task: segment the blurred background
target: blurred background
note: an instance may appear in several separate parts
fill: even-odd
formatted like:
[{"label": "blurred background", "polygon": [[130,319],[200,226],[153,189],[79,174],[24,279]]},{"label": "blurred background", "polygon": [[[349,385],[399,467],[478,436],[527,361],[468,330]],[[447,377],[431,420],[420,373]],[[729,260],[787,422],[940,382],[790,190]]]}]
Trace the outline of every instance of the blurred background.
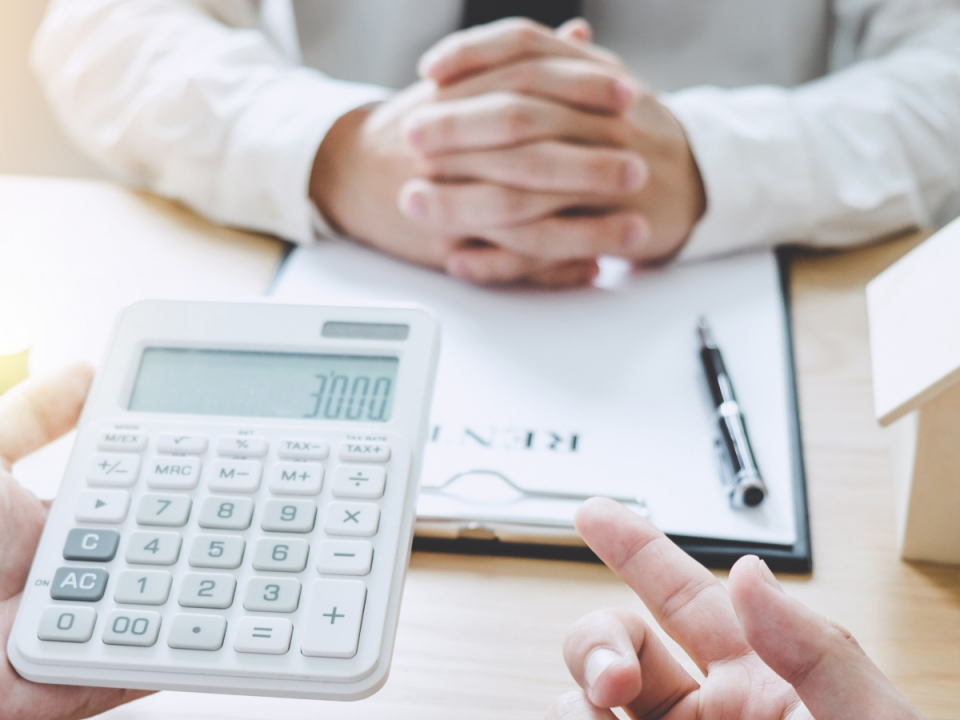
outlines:
[{"label": "blurred background", "polygon": [[47,4],[47,0],[1,0],[0,5],[0,174],[51,175],[66,177],[105,178],[104,172],[72,146],[46,104],[41,88],[30,67],[29,60],[30,44],[44,14]]}]

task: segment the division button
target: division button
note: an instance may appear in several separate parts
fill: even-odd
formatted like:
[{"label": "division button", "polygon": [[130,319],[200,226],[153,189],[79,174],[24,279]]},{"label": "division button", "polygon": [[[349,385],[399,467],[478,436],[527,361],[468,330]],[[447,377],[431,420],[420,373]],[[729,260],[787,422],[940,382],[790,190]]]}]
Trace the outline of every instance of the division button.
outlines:
[{"label": "division button", "polygon": [[278,462],[273,467],[270,482],[270,490],[275,494],[313,496],[321,492],[324,471],[322,463],[300,462]]},{"label": "division button", "polygon": [[217,447],[217,451],[221,456],[238,458],[253,457],[263,457],[267,454],[268,446],[268,442],[265,438],[245,436],[224,436],[219,439]]},{"label": "division button", "polygon": [[126,563],[168,566],[175,564],[179,558],[182,542],[181,534],[174,532],[135,532],[130,537],[125,556]]},{"label": "division button", "polygon": [[76,520],[80,522],[103,523],[119,523],[124,521],[128,512],[130,501],[130,495],[126,491],[114,490],[87,490],[80,493],[75,514]]},{"label": "division button", "polygon": [[161,434],[158,439],[157,448],[159,452],[177,454],[185,454],[189,455],[205,453],[208,447],[208,441],[206,437],[186,434]]},{"label": "division button", "polygon": [[255,577],[248,582],[243,603],[243,608],[249,611],[292,613],[298,608],[301,592],[301,583],[295,578],[275,578]]},{"label": "division button", "polygon": [[164,605],[168,599],[172,581],[172,575],[167,571],[143,571],[124,571],[119,575],[114,594],[114,599],[117,603],[147,605]]},{"label": "division button", "polygon": [[317,554],[317,569],[320,573],[361,576],[369,573],[372,565],[373,549],[372,545],[369,541],[325,540],[320,544]]},{"label": "division button", "polygon": [[103,451],[138,452],[145,450],[147,446],[147,435],[143,433],[133,433],[120,430],[102,432],[98,438],[98,448]]},{"label": "division button", "polygon": [[391,456],[391,447],[385,443],[348,441],[341,443],[339,450],[339,460],[346,461],[387,462]]},{"label": "division button", "polygon": [[318,506],[311,500],[294,500],[270,500],[265,504],[260,527],[265,531],[299,533],[307,533],[313,530]]},{"label": "division button", "polygon": [[141,525],[154,526],[181,527],[185,525],[189,517],[192,504],[191,498],[185,495],[174,495],[144,494],[140,501],[137,513],[137,523]]},{"label": "division button", "polygon": [[178,601],[181,606],[186,607],[225,609],[232,605],[236,588],[236,580],[232,575],[216,573],[203,574],[199,573],[188,573],[184,577]]},{"label": "division button", "polygon": [[379,523],[380,511],[376,505],[369,503],[331,502],[327,508],[324,529],[329,535],[358,536],[369,537],[377,533]]},{"label": "division button", "polygon": [[327,458],[329,454],[329,447],[328,443],[324,441],[304,439],[285,439],[280,441],[277,450],[277,454],[279,458],[287,460],[323,460]]},{"label": "division button", "polygon": [[198,535],[192,542],[189,558],[189,564],[193,567],[234,569],[240,566],[244,554],[245,542],[243,538],[231,535]]},{"label": "division button", "polygon": [[278,655],[285,654],[289,650],[293,627],[291,622],[284,618],[243,617],[238,622],[234,645],[236,652]]},{"label": "division button", "polygon": [[308,619],[301,650],[303,656],[349,658],[356,655],[366,594],[364,582],[357,580],[334,580],[320,579],[312,584]]},{"label": "division button", "polygon": [[271,539],[265,538],[259,540],[256,546],[252,565],[254,569],[264,571],[287,572],[300,572],[305,569],[306,565],[309,547],[307,542],[302,539]]},{"label": "division button", "polygon": [[38,639],[46,641],[84,643],[91,639],[96,622],[97,614],[93,608],[87,607],[53,606],[47,608],[42,615],[38,630]]},{"label": "division button", "polygon": [[198,521],[200,527],[210,529],[225,529],[242,530],[247,529],[250,525],[254,509],[254,503],[250,498],[242,497],[209,496],[204,500]]},{"label": "division button", "polygon": [[381,466],[347,465],[341,465],[335,470],[332,492],[335,497],[373,499],[382,497],[385,488],[386,470]]},{"label": "division button", "polygon": [[150,647],[156,643],[161,623],[161,617],[159,613],[148,611],[114,610],[107,618],[103,633],[103,643],[110,645],[120,645]]},{"label": "division button", "polygon": [[109,576],[105,570],[98,568],[62,567],[56,571],[50,593],[52,599],[59,600],[93,602],[101,600],[104,594]]},{"label": "division button", "polygon": [[63,557],[67,560],[81,560],[99,562],[107,562],[112,560],[116,554],[121,534],[114,530],[100,530],[75,528],[69,531],[63,551]]},{"label": "division button", "polygon": [[96,487],[128,487],[135,484],[139,473],[140,465],[140,459],[139,455],[123,454],[97,453],[92,458],[87,473],[87,481],[89,485]]},{"label": "division button", "polygon": [[211,490],[225,492],[249,493],[254,492],[259,488],[262,474],[262,465],[260,461],[254,460],[215,461],[210,467],[207,477],[207,485]]},{"label": "division button", "polygon": [[190,490],[197,486],[200,475],[201,464],[199,458],[191,457],[155,456],[145,463],[144,473],[147,486],[154,489],[169,489]]},{"label": "division button", "polygon": [[217,615],[178,614],[173,617],[167,643],[171,648],[196,650],[213,651],[219,650],[222,646],[227,624],[224,618]]}]

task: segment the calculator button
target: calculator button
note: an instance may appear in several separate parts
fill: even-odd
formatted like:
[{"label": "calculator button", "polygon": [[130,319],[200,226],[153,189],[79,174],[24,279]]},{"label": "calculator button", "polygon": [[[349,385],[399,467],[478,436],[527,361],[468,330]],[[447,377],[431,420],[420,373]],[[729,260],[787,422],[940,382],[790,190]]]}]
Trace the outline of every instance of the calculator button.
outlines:
[{"label": "calculator button", "polygon": [[187,490],[195,488],[199,481],[201,465],[199,458],[193,458],[169,456],[157,456],[152,458],[145,464],[144,471],[147,486],[156,489],[174,489]]},{"label": "calculator button", "polygon": [[245,542],[242,538],[234,536],[204,535],[198,535],[193,541],[189,557],[189,564],[194,567],[209,568],[222,568],[233,569],[240,566],[244,554]]},{"label": "calculator button", "polygon": [[98,453],[93,456],[87,472],[87,480],[89,485],[97,487],[105,486],[120,487],[127,487],[135,485],[140,467],[140,459],[139,455]]},{"label": "calculator button", "polygon": [[210,574],[188,573],[184,577],[178,601],[181,606],[186,607],[224,609],[232,605],[236,588],[236,580],[232,575],[224,574]]},{"label": "calculator button", "polygon": [[270,489],[274,494],[289,495],[317,495],[321,491],[324,472],[324,466],[320,463],[296,462],[277,462],[273,468],[270,483]]},{"label": "calculator button", "polygon": [[80,493],[75,514],[76,520],[80,522],[107,523],[119,523],[124,521],[128,512],[130,501],[130,494],[124,491],[112,490],[88,490]]},{"label": "calculator button", "polygon": [[300,533],[306,533],[312,531],[314,527],[317,510],[316,504],[310,500],[270,500],[265,505],[260,527],[266,531]]},{"label": "calculator button", "polygon": [[331,502],[327,508],[324,530],[331,535],[368,536],[374,536],[378,530],[380,511],[376,505],[368,503]]},{"label": "calculator button", "polygon": [[339,450],[339,459],[343,461],[354,461],[385,462],[389,460],[391,455],[391,446],[381,443],[354,442],[350,441],[341,443]]},{"label": "calculator button", "polygon": [[52,599],[59,600],[93,602],[101,600],[104,594],[109,575],[105,570],[97,568],[61,567],[56,570],[50,593]]},{"label": "calculator button", "polygon": [[175,564],[179,557],[183,538],[176,532],[135,532],[130,537],[125,556],[126,562],[134,564],[158,565],[167,566]]},{"label": "calculator button", "polygon": [[253,578],[248,582],[243,603],[243,608],[249,611],[290,613],[298,608],[301,591],[301,585],[299,580],[291,578]]},{"label": "calculator button", "polygon": [[240,458],[247,457],[264,457],[268,449],[268,441],[264,438],[241,436],[224,436],[219,439],[217,447],[218,453],[223,456]]},{"label": "calculator button", "polygon": [[159,452],[181,454],[202,454],[206,452],[208,445],[208,441],[206,437],[200,436],[169,434],[161,434],[158,439],[157,448]]},{"label": "calculator button", "polygon": [[67,560],[82,560],[98,562],[109,562],[115,557],[120,538],[119,532],[112,530],[73,529],[69,531],[63,551],[63,557]]},{"label": "calculator button", "polygon": [[386,476],[385,468],[377,466],[341,465],[335,470],[332,492],[335,497],[372,499],[382,497],[384,491]]},{"label": "calculator button", "polygon": [[183,527],[186,523],[191,512],[192,500],[186,495],[171,495],[145,494],[140,501],[137,513],[137,523],[141,525],[152,526]]},{"label": "calculator button", "polygon": [[101,433],[98,438],[98,448],[103,451],[116,451],[139,452],[145,450],[147,446],[147,438],[146,434],[140,433],[132,433],[120,431],[107,431]]},{"label": "calculator button", "polygon": [[309,547],[307,541],[300,539],[260,539],[256,546],[252,565],[255,570],[285,572],[299,572],[305,569],[306,565]]},{"label": "calculator button", "polygon": [[217,615],[203,615],[177,614],[172,620],[167,642],[170,648],[212,651],[219,650],[222,646],[226,628],[226,619]]},{"label": "calculator button", "polygon": [[332,580],[324,579],[313,582],[308,620],[301,651],[303,655],[314,657],[326,657],[349,658],[356,655],[367,587],[360,580]]},{"label": "calculator button", "polygon": [[85,607],[53,606],[47,608],[42,615],[37,635],[40,640],[61,642],[84,643],[91,639],[98,614],[93,608]]},{"label": "calculator button", "polygon": [[227,529],[242,530],[247,529],[250,525],[255,505],[251,499],[242,497],[219,497],[211,496],[204,500],[198,521],[200,527],[210,529]]},{"label": "calculator button", "polygon": [[161,620],[159,613],[148,611],[114,610],[107,619],[103,633],[103,643],[111,645],[122,645],[147,647],[152,646],[156,643],[159,632]]},{"label": "calculator button", "polygon": [[293,627],[289,620],[281,618],[243,617],[238,621],[236,634],[234,642],[234,648],[237,652],[278,655],[285,654],[289,650]]},{"label": "calculator button", "polygon": [[366,575],[370,572],[373,554],[373,547],[369,541],[325,540],[320,545],[318,551],[317,569],[320,573],[350,575]]},{"label": "calculator button", "polygon": [[164,571],[124,571],[119,575],[113,599],[118,603],[146,605],[162,605],[167,602],[171,586],[172,578],[171,573]]},{"label": "calculator button", "polygon": [[289,460],[323,460],[327,458],[329,454],[329,447],[328,443],[321,441],[302,439],[285,439],[280,441],[277,451],[278,458]]},{"label": "calculator button", "polygon": [[262,465],[260,461],[254,460],[233,460],[231,461],[218,461],[212,464],[208,477],[208,486],[211,490],[233,492],[254,492],[259,488],[262,474]]}]

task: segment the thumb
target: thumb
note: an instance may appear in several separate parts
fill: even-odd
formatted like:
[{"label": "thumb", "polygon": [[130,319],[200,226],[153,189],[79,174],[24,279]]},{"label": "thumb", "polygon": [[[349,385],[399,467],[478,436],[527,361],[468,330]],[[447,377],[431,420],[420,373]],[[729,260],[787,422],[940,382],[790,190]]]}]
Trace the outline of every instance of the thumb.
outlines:
[{"label": "thumb", "polygon": [[740,559],[730,572],[729,593],[746,638],[759,657],[774,671],[792,685],[808,709],[817,720],[868,718],[873,720],[917,718],[921,717],[870,660],[848,631],[786,595],[767,566],[754,555]]},{"label": "thumb", "polygon": [[558,37],[562,39],[578,42],[588,43],[592,42],[593,34],[590,24],[583,18],[578,17],[569,20],[560,25],[555,32]]}]

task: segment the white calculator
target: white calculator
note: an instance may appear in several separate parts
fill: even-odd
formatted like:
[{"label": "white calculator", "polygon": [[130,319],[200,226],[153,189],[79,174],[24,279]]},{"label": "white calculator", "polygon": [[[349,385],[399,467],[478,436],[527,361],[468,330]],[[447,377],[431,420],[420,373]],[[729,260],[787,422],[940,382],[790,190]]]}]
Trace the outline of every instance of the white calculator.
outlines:
[{"label": "white calculator", "polygon": [[348,700],[368,696],[383,686],[388,674],[413,531],[418,480],[439,347],[439,325],[429,313],[415,308],[377,308],[145,301],[126,309],[81,416],[76,442],[59,493],[52,506],[8,645],[9,660],[23,677],[37,682]]}]

